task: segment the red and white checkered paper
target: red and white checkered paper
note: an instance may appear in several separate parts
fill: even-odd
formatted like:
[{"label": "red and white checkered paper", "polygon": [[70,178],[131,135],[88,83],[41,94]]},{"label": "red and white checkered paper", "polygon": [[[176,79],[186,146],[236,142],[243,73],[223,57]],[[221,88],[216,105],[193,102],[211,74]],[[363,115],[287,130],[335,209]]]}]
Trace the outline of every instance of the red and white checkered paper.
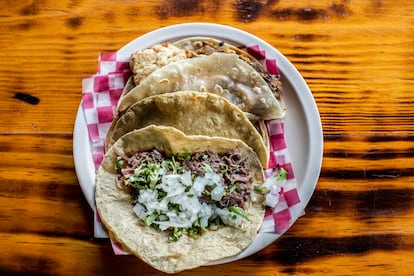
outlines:
[{"label": "red and white checkered paper", "polygon": [[[96,170],[103,161],[105,137],[111,123],[117,104],[119,98],[126,83],[131,73],[129,70],[129,61],[115,53],[100,53],[98,61],[98,71],[96,75],[84,78],[82,82],[82,105],[87,126],[89,137],[95,168]],[[259,232],[267,232],[282,233],[288,229],[296,219],[304,213],[304,209],[299,198],[298,189],[292,165],[289,156],[284,134],[284,121],[279,119],[266,122],[269,137],[270,147],[269,169],[265,169],[265,176],[270,177],[281,168],[288,168],[288,180],[282,185],[279,196],[279,201],[275,208],[269,208],[266,212]],[[258,45],[243,48],[264,64],[269,72],[273,74],[280,74],[275,59],[266,59],[266,54]],[[108,237],[106,232],[101,223],[96,213],[95,216],[95,237],[99,238]],[[113,247],[115,254],[126,254],[118,244],[112,242]]]}]

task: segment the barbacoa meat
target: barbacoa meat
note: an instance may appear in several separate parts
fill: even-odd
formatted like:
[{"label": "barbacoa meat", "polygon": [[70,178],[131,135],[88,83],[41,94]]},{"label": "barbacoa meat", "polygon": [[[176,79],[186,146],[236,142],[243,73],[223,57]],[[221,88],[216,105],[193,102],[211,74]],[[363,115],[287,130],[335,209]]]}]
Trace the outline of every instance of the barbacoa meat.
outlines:
[{"label": "barbacoa meat", "polygon": [[[199,199],[202,202],[213,204],[220,208],[225,208],[231,206],[236,206],[245,209],[252,187],[252,177],[249,172],[250,170],[249,165],[239,151],[233,150],[222,155],[209,151],[199,152],[189,155],[176,156],[175,160],[183,170],[190,170],[193,176],[204,176],[206,172],[211,169],[212,172],[222,175],[222,183],[225,193],[221,200],[217,202],[211,199],[209,195],[213,187],[207,185],[205,192]],[[157,150],[151,150],[153,151],[139,152],[130,157],[124,157],[124,163],[122,167],[118,169],[118,179],[122,180],[133,174],[135,169],[139,167],[142,162],[161,163],[166,159],[166,156]]]}]

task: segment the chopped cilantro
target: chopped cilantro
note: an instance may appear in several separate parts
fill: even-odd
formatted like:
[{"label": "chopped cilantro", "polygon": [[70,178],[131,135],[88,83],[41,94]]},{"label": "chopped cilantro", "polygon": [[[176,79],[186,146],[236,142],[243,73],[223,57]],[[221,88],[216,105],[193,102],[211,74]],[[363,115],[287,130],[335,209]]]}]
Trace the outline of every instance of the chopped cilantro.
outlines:
[{"label": "chopped cilantro", "polygon": [[233,213],[234,213],[239,216],[246,220],[249,220],[249,218],[242,208],[235,206],[231,206],[227,208],[229,209],[228,210]]},{"label": "chopped cilantro", "polygon": [[288,170],[283,168],[281,169],[276,173],[275,177],[277,181],[280,181],[287,180],[287,178]]}]

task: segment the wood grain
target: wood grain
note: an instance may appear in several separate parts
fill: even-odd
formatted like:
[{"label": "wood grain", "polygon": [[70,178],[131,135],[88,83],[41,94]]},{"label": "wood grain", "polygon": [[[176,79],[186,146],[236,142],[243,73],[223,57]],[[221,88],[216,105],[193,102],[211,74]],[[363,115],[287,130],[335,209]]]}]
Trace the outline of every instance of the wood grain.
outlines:
[{"label": "wood grain", "polygon": [[216,22],[245,30],[269,42],[290,60],[306,80],[318,105],[324,132],[324,157],[320,180],[303,216],[282,237],[260,252],[237,262],[211,267],[203,267],[179,274],[184,275],[231,275],[235,274],[274,275],[362,275],[414,275],[414,164],[414,5],[411,0],[317,1],[269,0],[195,1],[164,0],[160,1],[32,0],[19,0],[12,3],[0,2],[0,223],[0,274],[87,275],[144,274],[163,275],[132,256],[114,256],[107,240],[93,240],[92,212],[82,194],[73,164],[72,139],[75,116],[80,103],[82,78],[96,73],[98,52],[115,51],[133,39],[155,29],[172,24],[190,22]]}]

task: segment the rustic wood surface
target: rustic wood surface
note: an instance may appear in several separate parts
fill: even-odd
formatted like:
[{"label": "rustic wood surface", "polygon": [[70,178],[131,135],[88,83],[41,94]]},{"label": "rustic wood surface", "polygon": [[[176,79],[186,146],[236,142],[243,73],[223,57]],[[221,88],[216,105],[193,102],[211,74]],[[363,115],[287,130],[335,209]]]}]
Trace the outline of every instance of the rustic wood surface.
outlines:
[{"label": "rustic wood surface", "polygon": [[185,275],[235,275],[243,273],[250,275],[345,275],[354,274],[377,275],[414,275],[414,2],[410,0],[308,0],[304,1],[284,0],[234,0],[230,1],[166,0],[158,1],[32,0],[0,1],[0,253],[0,274],[103,275],[130,275],[161,274],[133,256],[114,256],[107,240],[93,240],[92,212],[84,198],[75,173],[72,149],[74,121],[81,97],[81,78],[96,73],[98,52],[115,51],[131,40],[149,31],[171,24],[200,21],[227,24],[249,32],[267,41],[285,55],[298,69],[310,87],[320,112],[324,134],[324,159],[319,182],[305,213],[285,235],[258,253],[239,261],[211,267],[204,267],[181,273]]}]

